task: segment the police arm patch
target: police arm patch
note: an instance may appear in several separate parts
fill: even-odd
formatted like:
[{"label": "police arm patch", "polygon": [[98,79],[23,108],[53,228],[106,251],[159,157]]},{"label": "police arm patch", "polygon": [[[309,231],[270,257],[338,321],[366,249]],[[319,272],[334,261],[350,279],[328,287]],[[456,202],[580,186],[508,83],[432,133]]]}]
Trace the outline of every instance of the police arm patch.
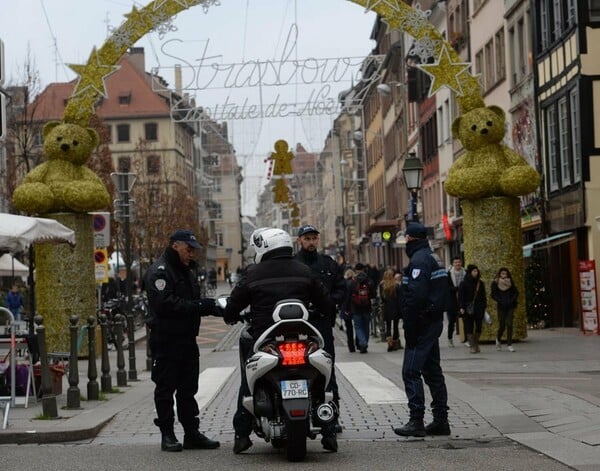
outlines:
[{"label": "police arm patch", "polygon": [[421,272],[421,269],[418,269],[416,268],[412,270],[411,275],[412,279],[414,279],[418,278]]},{"label": "police arm patch", "polygon": [[154,284],[157,290],[162,291],[165,289],[166,285],[166,280],[162,279],[157,279]]}]

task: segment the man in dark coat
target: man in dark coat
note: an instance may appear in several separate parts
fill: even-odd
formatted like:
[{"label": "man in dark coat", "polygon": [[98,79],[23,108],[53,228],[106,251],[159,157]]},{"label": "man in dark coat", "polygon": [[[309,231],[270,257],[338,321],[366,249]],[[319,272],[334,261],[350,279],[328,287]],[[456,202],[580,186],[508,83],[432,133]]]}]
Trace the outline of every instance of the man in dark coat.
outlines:
[{"label": "man in dark coat", "polygon": [[[180,451],[184,448],[189,449],[213,449],[219,447],[219,442],[209,439],[199,431],[199,409],[194,396],[198,389],[199,367],[199,352],[196,340],[199,331],[201,315],[221,315],[220,309],[216,307],[213,299],[200,297],[200,288],[195,270],[196,265],[193,259],[196,249],[202,248],[190,230],[178,230],[171,235],[168,246],[161,257],[146,272],[146,285],[150,318],[150,343],[153,360],[151,377],[155,385],[154,397],[157,417],[154,422],[161,430],[161,450],[166,451]],[[174,394],[176,394],[178,419],[184,429],[183,447],[174,434]]]},{"label": "man in dark coat", "polygon": [[[301,248],[296,254],[295,258],[308,266],[321,281],[327,290],[331,301],[339,307],[345,299],[346,289],[343,272],[337,262],[330,257],[318,253],[319,239],[319,232],[313,225],[304,225],[298,229],[298,242]],[[335,366],[335,353],[333,329],[337,315],[337,310],[332,313],[315,312],[310,320],[320,332],[324,340],[324,350],[330,354]],[[335,368],[333,368],[330,382],[328,388],[333,394],[334,401],[339,409],[339,395],[337,381],[335,375]],[[341,433],[341,426],[336,423],[336,432]]]},{"label": "man in dark coat", "polygon": [[[403,311],[403,324],[406,341],[402,374],[409,406],[410,420],[404,426],[394,429],[395,433],[402,436],[450,435],[450,428],[448,422],[447,390],[440,362],[439,338],[443,329],[443,313],[446,309],[451,295],[446,271],[443,267],[441,261],[430,249],[425,226],[418,223],[409,223],[406,233],[406,251],[410,259],[403,281],[404,300]],[[425,398],[423,386],[423,378],[429,387],[432,398],[433,421],[425,427],[423,422],[425,409]]]}]

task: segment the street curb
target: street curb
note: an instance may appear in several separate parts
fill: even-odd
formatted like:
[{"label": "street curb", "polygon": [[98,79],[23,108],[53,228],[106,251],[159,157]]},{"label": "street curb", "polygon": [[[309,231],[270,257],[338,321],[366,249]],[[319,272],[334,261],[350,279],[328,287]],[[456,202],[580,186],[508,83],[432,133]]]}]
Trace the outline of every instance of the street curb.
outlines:
[{"label": "street curb", "polygon": [[[64,442],[70,442],[91,439],[97,436],[100,431],[118,412],[114,412],[110,417],[95,425],[89,428],[74,430],[61,430],[42,432],[22,432],[7,434],[0,434],[0,444],[46,444]],[[59,418],[56,421],[64,420]]]},{"label": "street curb", "polygon": [[[106,424],[110,422],[116,415],[139,401],[141,397],[152,394],[153,385],[149,380],[150,374],[146,372],[137,381],[131,382],[118,393],[111,393],[111,397],[105,401],[89,401],[96,403],[91,405],[90,409],[85,409],[71,417],[48,420],[36,420],[30,421],[30,431],[12,432],[10,427],[6,430],[0,430],[0,444],[44,444],[62,442],[71,442],[95,438]],[[35,430],[37,424],[43,430]]]}]

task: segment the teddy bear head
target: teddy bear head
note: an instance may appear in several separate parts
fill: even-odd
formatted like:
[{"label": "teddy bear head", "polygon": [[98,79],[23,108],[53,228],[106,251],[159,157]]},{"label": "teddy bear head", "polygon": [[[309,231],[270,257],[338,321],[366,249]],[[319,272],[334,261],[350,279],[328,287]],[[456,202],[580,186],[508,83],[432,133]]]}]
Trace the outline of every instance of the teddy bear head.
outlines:
[{"label": "teddy bear head", "polygon": [[90,128],[85,128],[75,124],[53,121],[46,124],[43,129],[44,143],[44,150],[46,155],[49,160],[62,160],[70,162],[77,165],[82,165],[87,161],[93,150],[97,147],[99,140],[97,132]]},{"label": "teddy bear head", "polygon": [[467,150],[475,150],[489,144],[501,143],[505,133],[505,113],[499,106],[489,106],[476,108],[460,116],[453,122],[452,129],[453,137],[459,139]]}]

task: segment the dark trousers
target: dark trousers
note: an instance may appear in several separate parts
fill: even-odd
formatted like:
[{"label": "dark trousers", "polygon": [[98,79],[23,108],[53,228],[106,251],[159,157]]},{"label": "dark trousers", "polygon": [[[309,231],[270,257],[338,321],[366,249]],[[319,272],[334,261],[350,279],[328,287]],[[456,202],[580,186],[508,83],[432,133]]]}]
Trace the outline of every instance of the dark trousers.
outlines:
[{"label": "dark trousers", "polygon": [[348,348],[350,352],[354,352],[356,348],[355,343],[355,336],[353,322],[351,317],[346,316],[343,319],[346,331]]},{"label": "dark trousers", "polygon": [[233,420],[233,425],[236,436],[249,436],[252,431],[254,418],[250,412],[243,407],[242,402],[244,396],[249,396],[250,392],[246,378],[245,364],[246,360],[251,354],[254,341],[247,333],[242,333],[239,340],[239,347],[240,369],[241,382],[238,394],[237,407]]},{"label": "dark trousers", "polygon": [[324,342],[324,350],[332,356],[332,372],[330,381],[326,391],[333,393],[334,402],[339,406],[339,391],[335,373],[335,352],[333,332],[333,328],[329,316],[309,320],[318,330],[323,338]]},{"label": "dark trousers", "polygon": [[423,327],[414,348],[405,348],[402,374],[409,406],[410,418],[422,420],[425,412],[425,398],[423,384],[423,379],[430,390],[432,398],[431,406],[434,420],[443,422],[447,421],[448,409],[447,403],[448,399],[444,376],[440,364],[439,338],[443,329],[443,321],[439,320]]},{"label": "dark trousers", "polygon": [[186,433],[198,430],[199,422],[199,409],[195,398],[198,388],[199,366],[199,352],[196,343],[184,345],[177,344],[167,350],[166,348],[157,348],[154,353],[151,379],[155,383],[154,400],[158,417],[154,422],[160,429],[168,431],[173,429],[174,421],[174,393],[177,406],[177,418],[182,425]]},{"label": "dark trousers", "polygon": [[465,315],[463,319],[465,331],[465,335],[471,335],[475,333],[482,333],[482,325],[483,317],[479,318],[473,316]]},{"label": "dark trousers", "polygon": [[503,334],[505,329],[507,333],[507,345],[512,345],[513,325],[514,308],[503,308],[499,306],[497,309],[499,321],[499,325],[496,339],[501,340]]},{"label": "dark trousers", "polygon": [[386,337],[392,337],[393,340],[398,340],[399,338],[399,318],[394,318],[396,319],[390,320],[386,319],[385,322],[386,329],[385,331]]},{"label": "dark trousers", "polygon": [[458,318],[459,312],[455,310],[448,310],[447,313],[448,324],[447,333],[447,337],[448,339],[452,339],[455,329],[457,334],[459,334],[458,329]]}]

